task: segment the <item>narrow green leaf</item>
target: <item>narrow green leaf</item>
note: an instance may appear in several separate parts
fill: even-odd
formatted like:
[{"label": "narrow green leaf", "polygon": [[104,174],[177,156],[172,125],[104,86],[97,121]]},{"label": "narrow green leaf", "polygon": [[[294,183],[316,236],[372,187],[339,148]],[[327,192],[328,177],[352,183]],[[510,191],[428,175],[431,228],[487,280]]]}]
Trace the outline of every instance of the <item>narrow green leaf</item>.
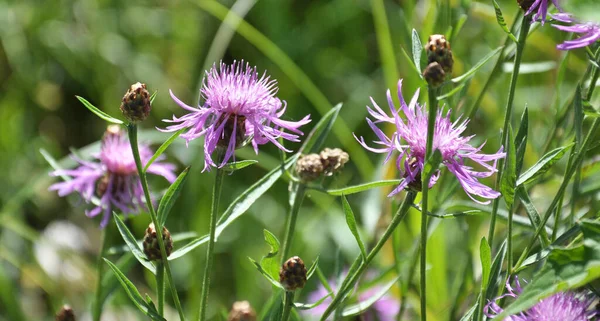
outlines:
[{"label": "narrow green leaf", "polygon": [[294,305],[297,309],[302,310],[309,310],[314,308],[318,306],[324,302],[331,294],[330,292],[323,297],[314,303],[310,304],[306,303],[294,303]]},{"label": "narrow green leaf", "polygon": [[[216,239],[232,223],[248,210],[252,204],[270,188],[281,177],[283,173],[294,165],[298,155],[297,154],[287,159],[285,163],[268,173],[245,191],[237,198],[232,202],[217,222]],[[206,235],[194,240],[182,247],[171,253],[168,259],[173,260],[181,257],[187,253],[208,241],[208,236]]]},{"label": "narrow green leaf", "polygon": [[158,91],[156,89],[151,95],[149,99],[151,104],[153,104],[154,101],[156,97]]},{"label": "narrow green leaf", "polygon": [[100,110],[85,99],[83,97],[77,96],[75,97],[81,102],[82,102],[85,107],[102,119],[108,122],[116,124],[124,124],[124,122],[111,116],[104,112]]},{"label": "narrow green leaf", "polygon": [[265,271],[273,278],[277,278],[280,268],[278,259],[277,255],[279,251],[280,245],[279,241],[274,234],[264,228],[264,238],[270,249],[268,254],[262,257],[260,264]]},{"label": "narrow green leaf", "polygon": [[[118,285],[119,281],[115,274],[111,272],[106,271],[103,276],[101,285],[102,291],[101,302],[104,303],[110,294],[115,290]],[[132,269],[136,262],[134,255],[129,251],[121,256],[115,264],[122,273],[126,274]]]},{"label": "narrow green leaf", "polygon": [[491,268],[491,250],[489,245],[485,237],[482,237],[480,244],[480,258],[482,267],[481,288],[483,292],[486,289],[488,285]]},{"label": "narrow green leaf", "polygon": [[[405,49],[404,47],[401,47],[401,52],[402,54],[413,71],[414,71],[418,74],[420,74],[419,68],[416,67],[413,60],[409,54]],[[421,82],[424,82],[424,80],[420,78]]]},{"label": "narrow green leaf", "polygon": [[512,33],[509,29],[504,19],[501,9],[496,0],[492,0],[493,5],[495,9],[496,18],[498,23],[504,32],[516,43],[518,42],[517,38]]},{"label": "narrow green leaf", "polygon": [[493,299],[497,296],[497,292],[499,287],[504,287],[504,279],[501,275],[502,266],[506,257],[507,247],[506,241],[504,241],[495,257],[490,270],[488,285],[485,292],[485,296],[486,302]]},{"label": "narrow green leaf", "polygon": [[528,109],[526,106],[521,117],[519,128],[516,135],[514,141],[517,148],[516,162],[517,160],[516,171],[517,175],[520,174],[524,158],[524,154],[527,146],[528,128],[529,123],[528,120]]},{"label": "narrow green leaf", "polygon": [[458,93],[465,87],[466,83],[466,82],[457,86],[450,91],[444,94],[437,97],[438,100],[443,100],[449,98]]},{"label": "narrow green leaf", "polygon": [[120,282],[129,297],[133,302],[141,311],[154,320],[167,321],[153,310],[144,299],[139,292],[135,286],[119,269],[119,268],[107,259],[103,257],[103,260],[107,263],[114,273]]},{"label": "narrow green leaf", "polygon": [[319,257],[317,255],[317,258],[315,259],[310,267],[307,272],[307,280],[309,280],[315,272],[317,270],[318,266]]},{"label": "narrow green leaf", "polygon": [[367,310],[390,290],[392,286],[396,284],[399,277],[393,278],[393,280],[382,286],[381,286],[379,291],[369,297],[368,299],[356,304],[350,305],[344,308],[342,312],[342,317],[348,317],[358,315]]},{"label": "narrow green leaf", "polygon": [[262,275],[272,284],[276,287],[281,289],[284,290],[285,290],[281,284],[273,278],[270,274],[265,271],[259,263],[252,259],[253,258],[248,257],[248,258],[254,265],[261,274]]},{"label": "narrow green leaf", "polygon": [[299,150],[298,154],[306,154],[316,152],[320,149],[325,140],[332,129],[342,107],[342,103],[339,103],[324,115],[311,131],[306,137],[305,141]]},{"label": "narrow green leaf", "polygon": [[145,267],[154,274],[156,274],[156,268],[153,263],[148,260],[142,249],[138,244],[135,238],[121,219],[118,214],[113,212],[113,216],[116,224],[121,235],[127,245],[138,261]]},{"label": "narrow green leaf", "polygon": [[524,172],[524,173],[520,175],[517,181],[517,186],[524,184],[528,184],[544,174],[557,162],[561,159],[569,148],[573,146],[573,142],[569,144],[552,150],[546,154],[531,167]]},{"label": "narrow green leaf", "polygon": [[268,255],[270,257],[275,256],[278,252],[280,247],[280,243],[279,241],[274,234],[269,231],[265,229],[263,231],[265,240],[270,247],[270,251]]},{"label": "narrow green leaf", "polygon": [[[173,242],[176,243],[183,241],[187,241],[188,240],[197,238],[198,234],[195,232],[181,232],[179,233],[173,233],[171,234]],[[130,251],[129,247],[125,244],[111,247],[106,251],[106,255],[118,255]],[[143,247],[143,239],[137,239],[138,247]]]},{"label": "narrow green leaf", "polygon": [[500,53],[503,47],[503,46],[497,48],[491,52],[483,58],[472,68],[464,74],[455,78],[454,77],[451,81],[454,83],[459,83],[465,81],[475,74],[477,71],[491,59],[496,55]]},{"label": "narrow green leaf", "polygon": [[416,68],[418,72],[420,77],[422,77],[421,62],[421,58],[422,54],[423,46],[420,40],[418,32],[414,29],[412,31],[412,47],[413,61]]},{"label": "narrow green leaf", "polygon": [[581,87],[579,84],[576,89],[574,100],[574,124],[576,137],[577,147],[581,144],[582,140],[582,128],[584,115],[583,108],[583,101]]},{"label": "narrow green leaf", "polygon": [[361,192],[374,188],[386,186],[398,185],[403,181],[400,179],[395,179],[393,180],[383,180],[366,183],[342,188],[338,189],[334,189],[324,190],[327,194],[336,196],[347,195],[353,194]]},{"label": "narrow green leaf", "polygon": [[569,248],[563,247],[556,247],[551,250],[542,269],[536,274],[528,285],[524,287],[523,291],[512,304],[505,308],[503,312],[496,317],[499,319],[503,319],[527,309],[536,304],[541,300],[560,291],[565,291],[579,287],[592,281],[600,277],[600,223],[592,221],[582,221],[580,225],[584,240],[581,245]]},{"label": "narrow green leaf", "polygon": [[[528,192],[525,190],[524,186],[519,186],[517,189],[517,194],[533,226],[537,229],[538,225],[541,223],[541,219],[539,213],[535,207],[529,196]],[[540,235],[540,239],[545,248],[549,242],[548,236],[544,228]]]},{"label": "narrow green leaf", "polygon": [[170,145],[176,140],[185,129],[182,129],[174,133],[164,142],[161,145],[156,151],[154,154],[146,164],[144,168],[144,172],[147,172],[148,168],[153,164],[156,159],[163,154]]},{"label": "narrow green leaf", "polygon": [[474,306],[470,308],[460,320],[461,321],[471,321],[475,312],[479,305],[478,303],[480,298],[480,296],[477,297],[479,298],[475,301],[477,302]]},{"label": "narrow green leaf", "polygon": [[350,230],[354,236],[359,247],[364,261],[367,256],[364,244],[361,239],[357,226],[354,213],[353,212],[345,196],[342,194],[342,204],[346,219],[347,224]]},{"label": "narrow green leaf", "polygon": [[157,213],[157,218],[161,225],[164,225],[172,207],[178,198],[180,193],[187,178],[189,171],[190,167],[187,167],[177,178],[171,185],[161,199],[159,205]]},{"label": "narrow green leaf", "polygon": [[505,161],[506,159],[505,169],[502,176],[501,181],[500,190],[506,203],[508,208],[510,209],[514,203],[514,199],[516,184],[516,151],[513,136],[512,129],[509,125],[508,131],[508,135],[506,145],[506,154]]},{"label": "narrow green leaf", "polygon": [[228,163],[227,163],[221,168],[224,170],[228,172],[233,172],[237,170],[239,170],[251,165],[256,164],[259,162],[256,160],[242,160],[244,161],[239,161]]}]

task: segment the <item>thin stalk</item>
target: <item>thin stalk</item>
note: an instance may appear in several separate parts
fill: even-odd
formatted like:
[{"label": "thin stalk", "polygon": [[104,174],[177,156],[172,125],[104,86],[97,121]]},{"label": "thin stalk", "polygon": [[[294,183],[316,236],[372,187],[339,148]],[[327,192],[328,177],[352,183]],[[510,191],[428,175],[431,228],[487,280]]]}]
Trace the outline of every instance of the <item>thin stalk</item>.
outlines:
[{"label": "thin stalk", "polygon": [[[206,256],[206,266],[204,270],[203,283],[200,306],[200,315],[199,320],[202,321],[206,320],[206,316],[208,305],[208,297],[210,285],[210,271],[211,273],[214,257],[215,237],[216,231],[217,213],[219,205],[222,184],[224,173],[225,172],[217,167],[215,175],[215,182],[213,186],[212,199],[212,203],[209,226],[209,238]],[[221,154],[217,158],[221,161]]]},{"label": "thin stalk", "polygon": [[[152,203],[146,177],[141,160],[139,150],[137,136],[137,125],[133,124],[128,124],[127,126],[130,143],[132,151],[142,186],[144,192],[146,203],[150,213],[152,221],[157,230],[162,236],[162,229],[163,227],[158,220],[156,212]],[[165,270],[170,286],[173,299],[181,321],[185,321],[185,315],[181,306],[177,291],[174,284],[170,267],[169,262],[167,259],[166,251],[164,241],[162,237],[157,238],[161,254],[162,262],[165,268]]]},{"label": "thin stalk", "polygon": [[513,212],[514,206],[514,204],[511,204],[510,208],[508,210],[508,220],[507,224],[508,224],[507,247],[507,278],[509,278],[512,273],[513,268],[512,267],[513,260],[512,256],[513,242],[512,244],[513,228],[513,223],[512,225],[514,210]]},{"label": "thin stalk", "polygon": [[402,317],[404,314],[406,309],[408,292],[409,287],[414,275],[420,254],[420,250],[419,243],[415,243],[412,255],[408,273],[407,278],[405,282],[405,286],[402,287],[402,291],[400,301],[400,308],[398,316],[398,321],[401,321]]},{"label": "thin stalk", "polygon": [[164,314],[164,305],[165,293],[164,266],[162,262],[158,262],[156,266],[156,277],[157,289],[158,311],[159,315],[163,316]]},{"label": "thin stalk", "polygon": [[[421,320],[426,321],[427,317],[426,313],[427,309],[426,296],[426,250],[427,242],[428,200],[430,175],[422,175],[422,200],[421,217],[420,254],[420,292],[421,298],[420,302]],[[437,96],[438,90],[430,85],[428,88],[429,99],[428,120],[427,132],[426,149],[424,157],[425,163],[429,160],[433,152],[433,145],[436,116],[438,107]]]},{"label": "thin stalk", "polygon": [[[400,234],[398,229],[392,235],[392,247],[394,258],[395,268],[397,275],[403,275],[400,253]],[[408,287],[407,285],[405,288],[405,282],[400,277],[398,280],[398,285],[402,295],[404,294],[404,289]],[[398,313],[395,320],[400,321],[401,319],[401,313]]]},{"label": "thin stalk", "polygon": [[290,211],[290,215],[288,216],[287,221],[284,239],[283,246],[281,252],[281,260],[282,264],[287,260],[291,246],[295,229],[297,219],[300,207],[305,196],[306,190],[306,185],[300,182],[291,206]]},{"label": "thin stalk", "polygon": [[108,232],[112,225],[108,225],[105,230],[101,232],[102,243],[101,250],[98,257],[97,264],[97,271],[96,294],[92,312],[93,316],[93,321],[100,321],[101,318],[103,301],[102,294],[102,280],[104,272],[104,264],[103,258],[108,248],[108,241],[109,237]]},{"label": "thin stalk", "polygon": [[[512,116],[513,103],[515,95],[516,86],[518,78],[521,62],[526,40],[531,24],[531,19],[529,16],[525,16],[522,20],[521,28],[519,34],[518,42],[516,46],[516,53],[514,63],[514,67],[511,79],[507,103],[505,111],[505,115],[501,141],[504,146],[507,140],[508,130]],[[493,240],[494,236],[496,219],[500,200],[500,198],[493,199],[492,212],[488,237],[489,243],[492,248],[493,245]],[[495,185],[497,191],[499,187],[502,174],[504,170],[504,159],[500,158],[498,161],[498,170]]]},{"label": "thin stalk", "polygon": [[342,283],[338,292],[322,316],[321,321],[326,320],[329,315],[336,310],[336,309],[342,301],[354,286],[362,274],[390,237],[397,226],[405,217],[413,203],[417,193],[409,190],[403,202],[398,210],[395,214],[390,224],[380,239],[369,253],[364,261],[362,255],[358,255],[351,267],[350,271]]},{"label": "thin stalk", "polygon": [[560,200],[577,168],[582,161],[585,154],[591,143],[592,139],[600,127],[600,118],[595,118],[593,123],[576,155],[572,164],[566,171],[565,176],[554,198],[546,211],[542,220],[536,229],[535,233],[523,252],[515,267],[516,268],[520,267],[529,254],[534,244],[536,239],[540,234],[542,229],[544,229],[547,222]]},{"label": "thin stalk", "polygon": [[283,306],[283,310],[280,321],[288,321],[290,316],[293,304],[294,292],[289,291],[285,291],[284,295]]}]

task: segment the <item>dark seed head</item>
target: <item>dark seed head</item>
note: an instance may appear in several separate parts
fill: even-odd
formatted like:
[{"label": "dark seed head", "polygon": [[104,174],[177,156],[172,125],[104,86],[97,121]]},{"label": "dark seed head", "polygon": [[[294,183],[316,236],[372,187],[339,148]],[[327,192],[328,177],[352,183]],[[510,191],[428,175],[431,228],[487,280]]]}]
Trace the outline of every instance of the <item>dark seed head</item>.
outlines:
[{"label": "dark seed head", "polygon": [[64,305],[61,309],[56,315],[55,321],[75,321],[75,315],[73,311],[70,306],[66,305]]},{"label": "dark seed head", "polygon": [[239,301],[234,303],[228,317],[228,321],[256,321],[256,314],[248,301]]},{"label": "dark seed head", "polygon": [[445,73],[449,75],[452,73],[453,65],[453,57],[451,49],[450,44],[443,35],[431,35],[425,47],[427,52],[428,59],[428,63],[436,62],[440,64]]},{"label": "dark seed head", "polygon": [[349,157],[348,153],[347,153],[342,150],[338,148],[331,149],[326,147],[320,154],[322,165],[323,163],[324,172],[326,176],[330,176],[343,168],[344,164],[349,161]]},{"label": "dark seed head", "polygon": [[[245,143],[247,138],[246,133],[246,127],[245,123],[246,117],[242,115],[233,115],[233,114],[228,117],[224,126],[223,131],[221,138],[217,141],[217,146],[223,148],[228,148],[231,139],[234,134],[234,126],[235,128],[235,149],[241,147]],[[217,120],[217,124],[221,124],[224,119],[225,115],[223,115]]]},{"label": "dark seed head", "polygon": [[321,156],[317,154],[308,154],[306,155],[301,155],[296,164],[295,170],[298,177],[304,182],[308,182],[313,181],[317,179],[322,175],[324,171],[324,167],[322,161]]},{"label": "dark seed head", "polygon": [[432,62],[427,66],[423,72],[423,75],[428,84],[433,87],[438,87],[445,81],[446,74],[441,66],[438,62]]},{"label": "dark seed head", "polygon": [[535,1],[536,0],[517,0],[518,5],[526,12],[528,11]]},{"label": "dark seed head", "polygon": [[[144,251],[149,261],[161,260],[162,258],[156,230],[154,224],[150,222],[150,224],[146,231],[143,242],[143,247]],[[167,257],[170,255],[173,249],[173,241],[170,233],[167,228],[163,226],[163,231],[162,235],[165,247]]]},{"label": "dark seed head", "polygon": [[151,110],[150,95],[144,83],[137,83],[133,84],[123,97],[120,109],[127,120],[133,123],[145,120],[148,116]]},{"label": "dark seed head", "polygon": [[282,266],[280,270],[280,282],[286,291],[294,291],[305,286],[307,279],[307,271],[304,262],[297,255],[288,259]]}]

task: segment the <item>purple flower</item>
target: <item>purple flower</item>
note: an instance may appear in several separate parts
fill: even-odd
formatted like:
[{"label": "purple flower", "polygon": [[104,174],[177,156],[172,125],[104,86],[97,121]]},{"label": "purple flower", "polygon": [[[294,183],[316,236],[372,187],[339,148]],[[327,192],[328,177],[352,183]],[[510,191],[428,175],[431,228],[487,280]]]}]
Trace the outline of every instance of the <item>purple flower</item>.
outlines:
[{"label": "purple flower", "polygon": [[561,14],[551,15],[554,20],[564,23],[573,24],[568,26],[557,24],[553,24],[554,27],[562,31],[582,34],[580,38],[565,41],[557,46],[557,49],[562,50],[569,50],[588,46],[593,44],[600,39],[600,24],[590,22],[582,23],[573,18],[570,14],[564,13],[559,13]]},{"label": "purple flower", "polygon": [[[407,187],[413,187],[420,188],[421,176],[425,161],[424,156],[426,147],[427,125],[427,112],[417,102],[419,92],[418,89],[408,106],[401,93],[402,79],[398,83],[398,96],[401,103],[401,109],[406,119],[402,119],[395,109],[389,89],[387,92],[388,104],[393,116],[389,116],[371,99],[374,109],[367,107],[369,113],[375,120],[367,118],[367,122],[378,138],[374,143],[379,146],[375,148],[367,145],[363,137],[359,139],[355,137],[364,148],[373,152],[387,154],[385,162],[390,159],[394,151],[398,151],[399,155],[396,160],[396,165],[404,178],[403,182],[388,195],[394,195]],[[474,147],[468,144],[473,136],[461,137],[469,120],[458,119],[452,123],[450,119],[450,110],[444,116],[441,108],[436,117],[434,133],[433,150],[439,150],[443,158],[442,164],[455,175],[461,185],[470,198],[479,203],[488,204],[490,199],[496,198],[501,194],[480,183],[477,179],[491,176],[496,171],[496,161],[505,156],[501,149],[494,154],[484,154],[480,153],[485,143],[478,147]],[[390,123],[395,125],[396,129],[390,138],[375,125],[379,123]],[[468,158],[486,169],[482,172],[476,171],[471,167],[464,164]],[[432,177],[429,183],[429,187],[433,186],[439,177],[441,171],[437,170]],[[479,201],[473,196],[478,196],[488,201]]]},{"label": "purple flower", "polygon": [[[205,136],[204,146],[205,162],[205,170],[210,170],[210,166],[217,167],[211,156],[217,147],[225,148],[225,154],[219,167],[224,165],[233,155],[235,149],[250,140],[256,153],[258,153],[258,145],[270,142],[285,151],[289,152],[277,139],[281,138],[295,142],[299,141],[299,135],[304,134],[297,128],[310,122],[309,115],[297,122],[281,120],[286,108],[286,103],[275,96],[277,92],[277,82],[264,73],[260,78],[255,66],[253,69],[242,61],[229,66],[220,62],[220,69],[214,66],[206,74],[201,90],[201,94],[205,104],[196,108],[187,105],[180,100],[171,92],[174,101],[189,113],[181,117],[163,121],[178,124],[169,126],[163,131],[171,132],[183,129],[189,129],[182,137],[188,142],[201,136]],[[284,130],[292,132],[287,134]]]},{"label": "purple flower", "polygon": [[[548,12],[548,5],[550,1],[550,0],[535,0],[526,12],[525,15],[529,15],[535,11],[536,13],[533,19],[535,21],[540,21],[543,26],[545,22]],[[560,10],[561,10],[557,0],[551,0],[554,5],[554,6]]]},{"label": "purple flower", "polygon": [[[396,317],[400,310],[400,305],[397,299],[387,295],[384,295],[377,301],[366,311],[361,316],[361,320],[368,321],[391,321],[396,320]],[[301,313],[310,316],[321,317],[333,299],[330,296],[322,302],[322,303],[310,310],[302,310]],[[308,295],[308,302],[316,302],[330,293],[326,289],[321,283],[319,287]],[[382,289],[376,286],[358,294],[358,301],[363,302],[369,299]],[[329,280],[328,282],[332,290],[336,291],[336,286],[335,281]]]},{"label": "purple flower", "polygon": [[[593,317],[600,315],[600,311],[593,307],[594,298],[571,292],[560,292],[542,300],[526,311],[505,318],[503,321],[553,321],[557,320],[564,321],[585,321],[592,320]],[[495,317],[504,310],[496,303],[500,300],[506,297],[516,298],[521,294],[522,289],[517,276],[514,277],[515,285],[514,289],[510,284],[510,280],[506,282],[507,293],[499,297],[488,303],[485,307],[485,314],[489,317]]]},{"label": "purple flower", "polygon": [[[59,170],[52,172],[50,176],[69,176],[73,179],[51,185],[49,189],[58,191],[58,196],[64,196],[77,191],[88,204],[94,197],[99,197],[99,205],[85,213],[89,217],[93,217],[103,212],[101,227],[105,228],[109,221],[112,210],[119,210],[124,213],[136,213],[145,208],[142,187],[128,139],[123,134],[118,128],[110,126],[103,138],[100,152],[92,156],[98,161],[85,161],[74,155],[70,156],[80,164],[78,168],[70,170]],[[170,182],[175,181],[176,177],[173,172],[176,167],[172,164],[160,162],[165,157],[160,155],[149,167],[147,172],[162,176]],[[153,155],[152,150],[146,145],[140,145],[139,150],[142,164],[146,164]]]}]

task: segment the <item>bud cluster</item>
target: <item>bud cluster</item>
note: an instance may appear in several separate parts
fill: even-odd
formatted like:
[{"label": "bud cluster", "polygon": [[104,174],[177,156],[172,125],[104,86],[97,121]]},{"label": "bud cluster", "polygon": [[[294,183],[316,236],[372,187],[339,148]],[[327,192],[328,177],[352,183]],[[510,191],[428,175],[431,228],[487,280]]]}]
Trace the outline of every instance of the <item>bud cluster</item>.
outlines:
[{"label": "bud cluster", "polygon": [[331,176],[342,169],[345,163],[349,162],[349,154],[338,148],[330,149],[331,148],[326,148],[318,154],[314,153],[313,154],[301,155],[296,164],[295,170],[299,178],[304,182],[308,182],[313,181],[324,175],[325,176]]},{"label": "bud cluster", "polygon": [[428,59],[428,65],[425,69],[423,75],[428,84],[434,87],[440,86],[444,81],[447,75],[451,75],[453,67],[453,57],[450,44],[443,35],[431,35],[425,47]]},{"label": "bud cluster", "polygon": [[127,120],[133,123],[145,120],[148,116],[151,110],[150,95],[145,84],[138,82],[131,86],[122,99],[122,102],[120,106],[121,111]]},{"label": "bud cluster", "polygon": [[[154,224],[150,222],[150,224],[146,231],[143,241],[143,249],[149,261],[161,260],[162,258],[156,230]],[[162,230],[162,235],[166,252],[167,257],[171,254],[173,247],[173,241],[170,232],[164,226]]]},{"label": "bud cluster", "polygon": [[281,285],[283,286],[286,291],[295,291],[296,289],[300,289],[304,287],[306,283],[307,279],[307,270],[303,261],[300,257],[294,256],[285,261],[281,267],[279,276]]}]

